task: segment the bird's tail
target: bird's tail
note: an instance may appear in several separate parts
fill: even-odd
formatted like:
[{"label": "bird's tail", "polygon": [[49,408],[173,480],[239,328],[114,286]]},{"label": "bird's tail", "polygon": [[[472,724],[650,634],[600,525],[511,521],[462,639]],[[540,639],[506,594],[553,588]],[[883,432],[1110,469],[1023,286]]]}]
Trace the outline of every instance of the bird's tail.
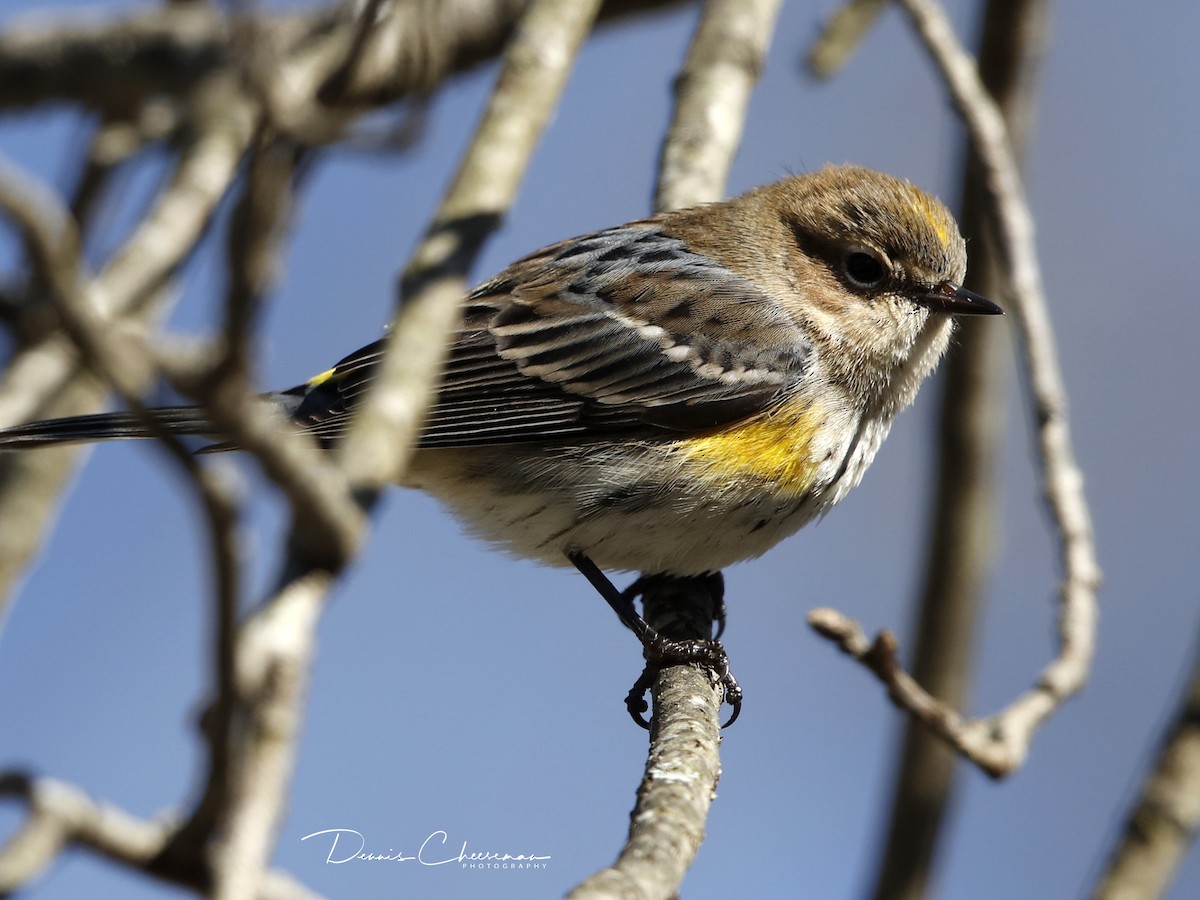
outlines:
[{"label": "bird's tail", "polygon": [[[21,449],[46,445],[149,438],[155,436],[155,429],[139,416],[127,411],[68,417],[42,421],[0,430],[0,450]],[[165,407],[146,411],[154,424],[167,432],[186,435],[213,435],[215,430],[200,408],[193,407]]]}]

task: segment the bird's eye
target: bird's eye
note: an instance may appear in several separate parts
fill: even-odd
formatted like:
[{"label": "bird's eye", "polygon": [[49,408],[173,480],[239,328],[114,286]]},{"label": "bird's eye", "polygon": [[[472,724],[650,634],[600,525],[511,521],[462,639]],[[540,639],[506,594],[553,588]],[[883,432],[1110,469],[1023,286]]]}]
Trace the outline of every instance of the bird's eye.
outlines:
[{"label": "bird's eye", "polygon": [[877,256],[862,250],[853,250],[845,255],[843,262],[843,268],[846,278],[855,286],[862,288],[872,288],[877,287],[883,282],[887,275],[887,269],[884,263]]}]

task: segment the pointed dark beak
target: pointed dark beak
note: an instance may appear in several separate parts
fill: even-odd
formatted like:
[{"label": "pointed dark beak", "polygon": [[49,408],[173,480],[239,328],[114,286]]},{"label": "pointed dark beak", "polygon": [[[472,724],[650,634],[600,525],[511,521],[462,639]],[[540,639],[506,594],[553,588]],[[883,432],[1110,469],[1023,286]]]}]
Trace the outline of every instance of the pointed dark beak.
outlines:
[{"label": "pointed dark beak", "polygon": [[980,295],[947,281],[935,286],[919,303],[934,311],[954,315],[1002,315],[1003,311],[998,305]]}]

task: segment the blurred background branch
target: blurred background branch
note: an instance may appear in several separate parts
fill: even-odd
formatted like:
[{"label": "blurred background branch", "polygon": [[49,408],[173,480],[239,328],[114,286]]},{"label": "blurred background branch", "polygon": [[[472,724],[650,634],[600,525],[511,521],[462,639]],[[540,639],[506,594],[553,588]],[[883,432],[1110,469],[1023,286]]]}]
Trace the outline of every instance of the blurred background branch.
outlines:
[{"label": "blurred background branch", "polygon": [[1024,763],[1037,728],[1071,696],[1083,687],[1090,672],[1096,637],[1096,595],[1101,577],[1095,555],[1094,536],[1081,473],[1071,448],[1065,393],[1033,235],[1033,221],[1003,113],[982,82],[974,60],[961,45],[942,6],[934,0],[900,0],[920,40],[934,62],[965,125],[976,170],[979,198],[990,221],[993,250],[1007,275],[1007,296],[1016,319],[1032,394],[1038,464],[1045,501],[1055,529],[1063,575],[1060,587],[1058,654],[1039,675],[1033,687],[988,718],[968,718],[900,667],[896,637],[886,630],[869,640],[859,624],[833,609],[820,608],[809,614],[811,627],[875,674],[887,686],[891,701],[994,778],[1009,775]]},{"label": "blurred background branch", "polygon": [[[979,607],[991,574],[999,538],[996,490],[1009,375],[1006,333],[969,319],[960,323],[956,339],[942,365],[940,384],[942,389],[933,516],[927,536],[923,580],[917,599],[911,669],[915,678],[935,696],[958,710],[969,704]],[[905,721],[902,751],[895,768],[890,815],[873,893],[877,900],[927,897],[937,851],[953,800],[957,759],[947,746],[914,719]],[[990,0],[985,5],[977,52],[981,79],[1003,113],[1015,154],[1023,159],[1032,131],[1036,79],[1048,40],[1048,4],[1042,0]],[[970,248],[967,287],[1003,303],[1008,287],[989,227],[979,165],[968,144],[964,152],[960,226]]]},{"label": "blurred background branch", "polygon": [[1194,844],[1200,824],[1200,656],[1199,652],[1194,660],[1191,678],[1185,685],[1177,713],[1162,735],[1158,752],[1152,761],[1106,866],[1091,896],[1096,900],[1135,900],[1164,897],[1177,874],[1185,855]]}]

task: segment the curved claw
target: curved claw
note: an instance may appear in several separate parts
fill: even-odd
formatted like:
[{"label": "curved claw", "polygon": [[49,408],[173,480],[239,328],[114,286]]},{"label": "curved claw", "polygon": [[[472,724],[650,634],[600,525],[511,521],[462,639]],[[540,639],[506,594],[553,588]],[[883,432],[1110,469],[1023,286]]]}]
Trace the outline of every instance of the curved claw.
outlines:
[{"label": "curved claw", "polygon": [[742,708],[743,694],[740,685],[727,668],[721,680],[724,689],[724,702],[730,706],[732,711],[729,719],[721,725],[722,730],[729,727],[738,719]]},{"label": "curved claw", "polygon": [[719,604],[714,615],[715,633],[713,639],[719,641],[724,633],[726,625],[726,609],[723,599]]},{"label": "curved claw", "polygon": [[732,710],[730,717],[720,727],[724,729],[730,727],[740,716],[744,695],[740,685],[729,669],[727,656],[723,647],[717,641],[671,641],[660,637],[646,646],[650,659],[626,696],[625,705],[632,720],[647,731],[651,728],[651,722],[645,715],[650,709],[646,696],[659,672],[670,665],[697,663],[708,669],[723,689],[722,702],[729,705]]},{"label": "curved claw", "polygon": [[636,610],[636,599],[644,596],[650,587],[662,581],[677,581],[684,577],[660,575],[638,577],[625,591],[619,591],[597,566],[583,552],[569,552],[566,557],[588,580],[601,595],[626,627],[632,630],[642,644],[646,665],[626,698],[626,707],[631,718],[641,727],[649,729],[652,723],[645,715],[651,709],[645,697],[659,671],[669,666],[694,663],[706,668],[723,687],[723,701],[732,707],[732,715],[721,727],[726,728],[732,725],[740,714],[743,696],[740,686],[730,672],[727,654],[719,641],[725,626],[724,581],[720,571],[685,578],[703,579],[714,604],[712,617],[716,625],[716,636],[711,639],[674,640],[665,637],[649,626]]},{"label": "curved claw", "polygon": [[646,730],[651,730],[651,721],[644,716],[649,710],[649,704],[645,698],[646,693],[650,686],[647,682],[647,674],[648,670],[644,670],[628,693],[625,702],[628,713],[634,722]]}]

